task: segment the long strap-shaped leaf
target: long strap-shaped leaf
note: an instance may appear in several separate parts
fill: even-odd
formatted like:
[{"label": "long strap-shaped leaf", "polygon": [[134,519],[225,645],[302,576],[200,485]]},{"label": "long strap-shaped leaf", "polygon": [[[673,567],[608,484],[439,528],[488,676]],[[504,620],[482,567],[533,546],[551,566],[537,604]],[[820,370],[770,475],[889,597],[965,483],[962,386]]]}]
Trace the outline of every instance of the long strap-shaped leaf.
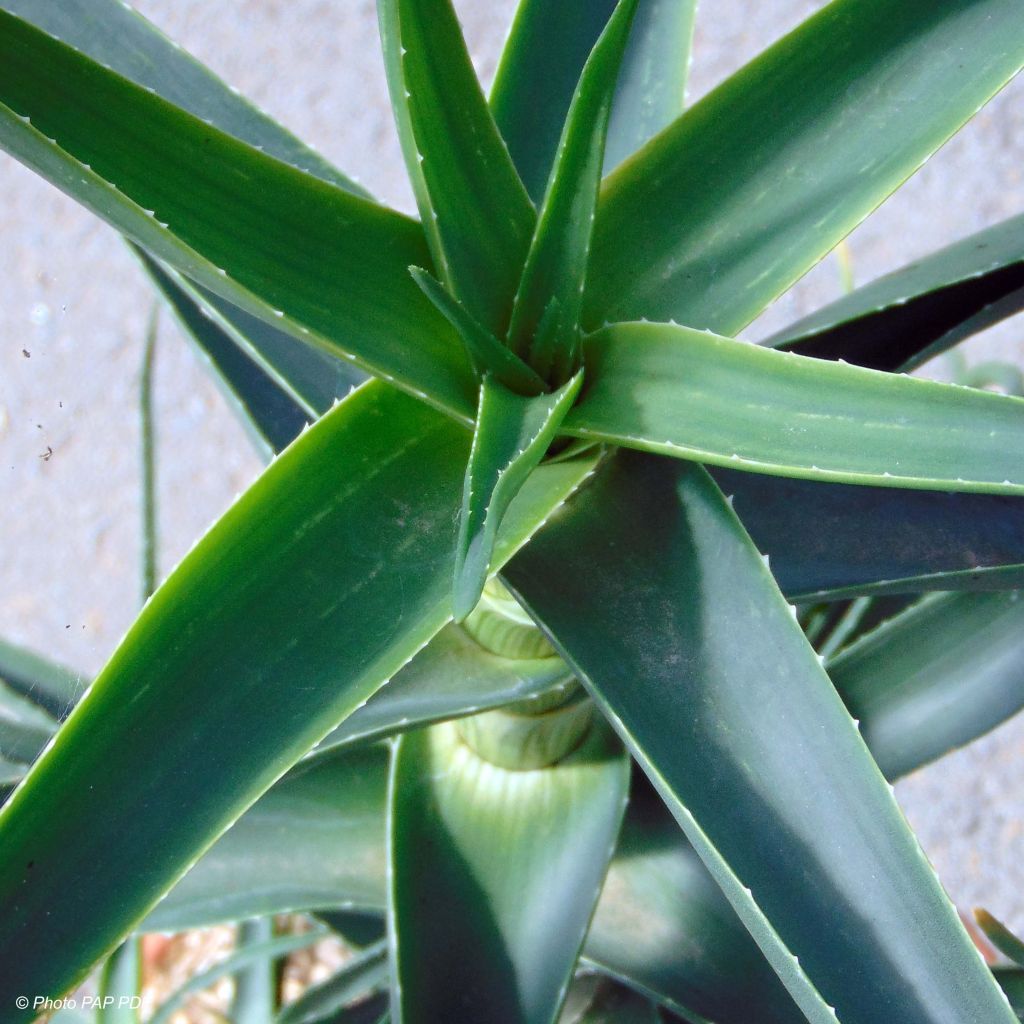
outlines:
[{"label": "long strap-shaped leaf", "polygon": [[680,322],[732,336],[833,247],[987,101],[1024,64],[1024,23],[1017,0],[835,0],[700,101],[608,180],[599,210],[588,287],[588,325],[643,317]]},{"label": "long strap-shaped leaf", "polygon": [[[293,762],[371,694],[437,632],[449,617],[450,568],[468,434],[451,421],[385,385],[367,384],[301,437],[220,520],[154,596],[88,694],[0,815],[0,955],[6,966],[0,980],[0,1004],[25,991],[56,994],[72,984],[136,922],[235,818]],[[587,472],[581,464],[561,463],[533,475],[510,514],[494,556],[500,565]]]},{"label": "long strap-shaped leaf", "polygon": [[488,375],[483,378],[474,435],[466,472],[454,571],[453,610],[456,621],[465,620],[478,602],[488,575],[498,529],[510,503],[543,457],[580,388],[582,375],[578,374],[557,391],[534,397],[523,397],[512,392]]},{"label": "long strap-shaped leaf", "polygon": [[1002,495],[942,493],[836,484],[715,469],[711,472],[761,551],[769,557],[772,572],[784,593],[793,601],[829,600],[866,594],[904,593],[931,590],[1000,590],[1024,586],[1024,500]]},{"label": "long strap-shaped leaf", "polygon": [[698,466],[679,466],[672,479],[647,456],[619,456],[587,495],[549,524],[508,571],[506,576],[608,714],[804,1013],[815,1024],[872,1024],[893,1018],[911,1024],[1014,1020],[1003,997],[983,966],[861,739],[755,549],[715,485]]},{"label": "long strap-shaped leaf", "polygon": [[0,639],[0,678],[18,692],[26,696],[58,718],[64,718],[85,689],[86,682],[80,674],[24,648]]},{"label": "long strap-shaped leaf", "polygon": [[378,7],[388,80],[406,162],[429,243],[443,283],[492,333],[503,334],[535,221],[535,211],[487,106],[450,0],[379,0]]},{"label": "long strap-shaped leaf", "polygon": [[508,335],[509,346],[546,379],[561,383],[577,370],[581,315],[591,239],[604,156],[606,131],[620,65],[638,0],[621,0],[585,65],[568,114],[514,304]]},{"label": "long strap-shaped leaf", "polygon": [[538,204],[544,195],[567,114],[586,60],[615,8],[617,0],[521,0],[496,74],[490,100],[493,115],[530,195]]},{"label": "long strap-shaped leaf", "polygon": [[908,370],[1024,307],[1024,214],[1001,222],[866,285],[767,339],[765,344],[823,358],[841,358],[856,364],[884,370]]},{"label": "long strap-shaped leaf", "polygon": [[393,1005],[399,1024],[434,1024],[443,1020],[501,1021],[510,1024],[553,1024],[565,995],[602,883],[625,805],[629,774],[628,759],[607,728],[598,723],[580,748],[552,767],[520,772],[485,762],[460,740],[455,725],[445,724],[401,738],[393,767],[389,816],[391,941],[394,978]]},{"label": "long strap-shaped leaf", "polygon": [[0,145],[158,257],[204,287],[305,342],[362,365],[467,420],[472,414],[472,378],[469,364],[453,331],[408,276],[408,266],[431,264],[419,224],[262,154],[8,14],[0,12]]},{"label": "long strap-shaped leaf", "polygon": [[588,339],[585,351],[587,388],[565,421],[564,430],[580,436],[759,473],[891,487],[1024,494],[1024,400],[780,352],[673,325],[634,323],[607,327]]},{"label": "long strap-shaped leaf", "polygon": [[829,674],[853,716],[862,722],[862,731],[881,770],[892,778],[906,773],[998,726],[1024,706],[1024,600],[1018,590],[1003,594],[948,594],[925,600],[858,640],[827,665]]},{"label": "long strap-shaped leaf", "polygon": [[230,87],[128,5],[117,0],[1,0],[0,8],[16,15],[140,85],[150,89],[181,108],[277,158],[360,196],[371,198],[365,190]]},{"label": "long strap-shaped leaf", "polygon": [[682,114],[691,59],[691,48],[697,4],[696,0],[640,0],[631,31],[631,39],[621,68],[609,127],[604,166],[606,173],[611,171]]}]

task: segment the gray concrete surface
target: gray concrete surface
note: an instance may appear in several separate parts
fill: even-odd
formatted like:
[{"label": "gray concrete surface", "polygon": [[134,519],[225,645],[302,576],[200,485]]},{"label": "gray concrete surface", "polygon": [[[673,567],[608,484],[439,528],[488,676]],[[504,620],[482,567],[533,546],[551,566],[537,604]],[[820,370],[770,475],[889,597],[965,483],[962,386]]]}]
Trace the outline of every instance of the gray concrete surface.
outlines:
[{"label": "gray concrete surface", "polygon": [[[99,668],[129,624],[138,600],[138,436],[135,400],[140,341],[151,299],[141,275],[114,233],[7,157],[0,154],[0,456],[4,485],[0,511],[0,635],[34,646],[88,673]],[[393,204],[411,208],[386,97],[372,0],[136,0],[141,11],[236,86]],[[963,907],[983,903],[1024,929],[1023,804],[1019,776],[1024,760],[1024,721],[1017,721],[899,785],[898,795],[950,893]],[[1012,86],[851,237],[855,274],[861,282],[1023,208],[1024,117],[1022,81]],[[160,434],[160,517],[163,568],[174,563],[260,467],[249,443],[188,349],[164,318],[156,397]],[[699,15],[691,94],[697,96],[819,5],[807,0],[718,0]],[[480,73],[491,77],[513,0],[463,0],[459,5]],[[754,336],[831,298],[838,290],[837,267],[828,259],[751,329]],[[1001,354],[1021,357],[1020,318],[971,343],[970,358]]]}]

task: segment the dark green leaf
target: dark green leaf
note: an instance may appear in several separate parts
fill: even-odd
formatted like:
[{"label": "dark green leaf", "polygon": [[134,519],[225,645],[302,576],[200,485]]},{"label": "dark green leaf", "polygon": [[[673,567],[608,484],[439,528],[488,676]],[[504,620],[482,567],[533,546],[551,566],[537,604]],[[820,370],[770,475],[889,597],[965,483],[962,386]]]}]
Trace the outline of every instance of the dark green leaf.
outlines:
[{"label": "dark green leaf", "polygon": [[387,941],[382,940],[354,957],[330,978],[309,988],[297,1000],[286,1007],[278,1018],[278,1024],[319,1024],[333,1019],[335,1015],[355,1000],[365,997],[376,989],[387,985],[388,977]]},{"label": "dark green leaf", "polygon": [[56,732],[58,723],[48,711],[0,680],[0,756],[6,761],[28,763],[34,760]]},{"label": "dark green leaf", "polygon": [[355,362],[469,421],[472,413],[472,373],[453,331],[409,278],[407,267],[431,264],[419,224],[262,154],[5,13],[0,14],[0,145],[186,277],[277,328],[336,357]]},{"label": "dark green leaf", "polygon": [[616,5],[616,0],[521,0],[496,75],[490,101],[495,120],[508,146],[522,179],[534,200],[540,202],[549,178],[567,114],[583,67]]},{"label": "dark green leaf", "polygon": [[767,339],[765,344],[822,358],[841,359],[860,365],[889,371],[910,369],[1024,307],[1024,214],[1001,222],[862,287]]},{"label": "dark green leaf", "polygon": [[890,487],[1024,494],[1024,399],[783,353],[675,325],[634,323],[614,325],[588,337],[585,350],[586,388],[565,421],[564,430],[575,435],[753,472]]},{"label": "dark green leaf", "polygon": [[12,688],[57,718],[63,718],[88,686],[88,679],[77,673],[24,648],[0,639],[0,678]]},{"label": "dark green leaf", "polygon": [[[291,764],[364,701],[444,625],[450,614],[450,573],[468,432],[425,406],[384,385],[366,384],[295,442],[205,536],[154,596],[53,745],[1,812],[0,898],[6,910],[0,925],[0,1004],[23,991],[50,993],[64,991],[140,919],[234,819]],[[585,459],[536,471],[508,515],[494,558],[501,565],[589,471]]]},{"label": "dark green leaf", "polygon": [[949,594],[926,599],[869,633],[828,664],[828,672],[853,716],[861,722],[861,730],[880,768],[888,777],[900,776],[987,732],[1024,707],[1024,603],[1018,591],[993,594]]},{"label": "dark green leaf", "polygon": [[404,1023],[468,1020],[552,1024],[566,992],[617,834],[628,788],[628,761],[602,722],[595,722],[582,746],[552,767],[529,771],[505,769],[480,759],[459,737],[456,725],[448,723],[400,739],[393,769],[390,817],[391,934],[394,977],[393,1005]]},{"label": "dark green leaf", "polygon": [[604,165],[605,171],[609,173],[682,114],[691,55],[691,46],[697,4],[695,0],[640,0],[631,33],[631,38],[620,73],[609,129]]},{"label": "dark green leaf", "polygon": [[[605,139],[616,81],[637,0],[621,0],[585,65],[568,114],[514,304],[508,335],[509,346],[552,384],[563,382],[578,369],[580,325],[589,253],[605,149]],[[554,322],[542,326],[547,311],[554,308]]]},{"label": "dark green leaf", "polygon": [[931,590],[996,590],[1024,586],[1024,502],[1020,498],[1000,495],[942,493],[845,485],[737,472],[716,468],[711,472],[724,492],[733,499],[735,509],[760,550],[769,556],[771,568],[783,592],[793,600],[833,600],[844,596]]},{"label": "dark green leaf", "polygon": [[474,437],[466,471],[458,539],[455,555],[453,610],[456,621],[463,621],[477,604],[490,570],[493,548],[499,527],[509,505],[543,457],[579,391],[582,375],[578,374],[557,391],[535,397],[523,397],[511,391],[488,375],[482,379]]},{"label": "dark green leaf", "polygon": [[504,574],[581,679],[606,711],[809,1021],[824,1024],[872,1024],[891,1018],[905,1024],[1012,1020],[1002,995],[985,970],[846,711],[753,545],[712,481],[699,467],[679,463],[672,477],[651,457],[623,454],[589,487],[586,500],[563,509]]},{"label": "dark green leaf", "polygon": [[491,333],[501,335],[507,327],[512,301],[535,222],[536,213],[487,106],[450,0],[377,0],[389,87],[406,163],[430,246],[442,282]]},{"label": "dark green leaf", "polygon": [[588,284],[587,325],[649,317],[734,335],[829,251],[1007,82],[1024,62],[1024,22],[1016,0],[835,0],[698,102],[645,149],[608,179],[599,209]]}]

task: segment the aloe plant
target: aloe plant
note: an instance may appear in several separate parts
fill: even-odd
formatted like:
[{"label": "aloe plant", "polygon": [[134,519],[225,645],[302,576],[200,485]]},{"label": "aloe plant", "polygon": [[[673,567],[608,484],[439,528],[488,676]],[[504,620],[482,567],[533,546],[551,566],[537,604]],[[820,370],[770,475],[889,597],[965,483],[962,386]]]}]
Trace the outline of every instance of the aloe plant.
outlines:
[{"label": "aloe plant", "polygon": [[[521,0],[489,98],[478,83],[450,0],[378,0],[384,60],[419,219],[389,209],[244,100],[118,0],[0,0],[0,145],[116,228],[219,378],[269,465],[156,591],[81,701],[74,676],[10,646],[0,647],[3,784],[16,787],[0,812],[0,1018],[32,1020],[32,998],[64,995],[132,935],[247,920],[237,956],[191,987],[237,974],[236,1020],[550,1023],[682,1019],[695,1024],[991,1024],[1016,1020],[1017,974],[985,966],[894,801],[890,781],[991,729],[1024,705],[1024,398],[906,376],[908,370],[1024,305],[1024,221],[1017,217],[858,290],[757,346],[734,336],[846,236],[1021,68],[1024,26],[1017,0],[834,0],[692,107],[683,108],[693,0]],[[332,928],[363,950],[342,973],[282,1009],[268,964]],[[321,918],[313,933],[280,936],[262,919],[288,911]]]}]

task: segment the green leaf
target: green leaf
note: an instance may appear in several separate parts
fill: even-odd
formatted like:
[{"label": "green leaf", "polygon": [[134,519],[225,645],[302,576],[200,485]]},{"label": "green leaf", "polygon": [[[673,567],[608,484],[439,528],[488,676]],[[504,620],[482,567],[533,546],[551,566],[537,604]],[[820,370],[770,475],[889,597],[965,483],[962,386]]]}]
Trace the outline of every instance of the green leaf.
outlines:
[{"label": "green leaf", "polygon": [[191,996],[208,988],[221,979],[269,959],[276,960],[293,952],[307,948],[325,937],[328,931],[320,926],[302,933],[279,936],[264,942],[251,944],[238,949],[213,966],[195,975],[181,986],[159,1006],[146,1024],[169,1024],[175,1014]]},{"label": "green leaf", "polygon": [[[144,915],[210,844],[286,769],[374,692],[444,625],[450,614],[450,572],[468,433],[436,412],[382,384],[365,385],[290,446],[209,532],[152,598],[92,688],[0,815],[0,900],[7,909],[0,926],[0,958],[9,965],[0,979],[0,1004],[22,992],[64,991]],[[593,464],[581,459],[536,471],[508,515],[494,557],[500,566],[584,477]]]},{"label": "green leaf", "polygon": [[832,600],[856,595],[945,590],[997,590],[1024,586],[1024,502],[1019,498],[1000,495],[943,493],[835,484],[715,469],[711,472],[761,551],[767,555],[779,586],[792,601]]},{"label": "green leaf", "polygon": [[[13,762],[0,757],[0,787],[5,787],[12,786],[20,782],[28,770],[28,764]],[[4,798],[5,794],[0,791],[0,802]]]},{"label": "green leaf", "polygon": [[381,912],[384,904],[384,876],[385,812],[388,757],[383,746],[333,753],[308,766],[300,765],[273,786],[205,853],[140,925],[140,931],[175,932],[258,916],[335,907]]},{"label": "green leaf", "polygon": [[634,782],[629,809],[584,949],[584,965],[620,980],[692,1020],[720,1024],[805,1024],[805,1020],[722,892],[659,799],[645,785]]},{"label": "green leaf", "polygon": [[556,392],[535,397],[523,397],[511,391],[488,375],[483,378],[474,435],[466,472],[455,562],[453,597],[453,611],[456,621],[463,621],[477,604],[488,576],[497,532],[510,503],[543,457],[580,388],[582,375],[578,374]]},{"label": "green leaf", "polygon": [[[580,324],[591,239],[604,156],[606,132],[619,68],[638,0],[621,0],[585,65],[568,114],[515,299],[508,334],[509,347],[528,362],[542,377],[555,384],[562,383],[578,369]],[[539,329],[553,302],[556,322]]]},{"label": "green leaf", "polygon": [[121,0],[62,0],[58,5],[47,0],[1,0],[0,8],[16,15],[143,87],[151,89],[168,101],[274,157],[364,198],[371,198],[367,192],[248,101]]},{"label": "green leaf", "polygon": [[141,952],[139,944],[135,939],[129,938],[114,951],[104,965],[100,974],[98,996],[104,1000],[114,1000],[111,1006],[101,1005],[96,1012],[96,1024],[138,1024],[140,1017],[138,1006],[132,1006],[133,1000],[139,997],[141,990]]},{"label": "green leaf", "polygon": [[994,594],[947,594],[921,601],[860,639],[828,664],[829,674],[853,716],[861,721],[861,730],[880,768],[889,778],[902,775],[989,731],[1024,707],[1024,604],[1018,591]]},{"label": "green leaf", "polygon": [[1024,308],[1024,214],[988,228],[883,277],[800,320],[766,340],[764,344],[822,358],[841,358],[856,364],[884,370],[908,370]]},{"label": "green leaf", "polygon": [[890,487],[1024,494],[1024,399],[783,353],[674,325],[634,323],[611,326],[588,338],[584,357],[587,387],[564,423],[565,433],[753,472]]},{"label": "green leaf", "polygon": [[[277,979],[273,956],[269,955],[237,971],[234,980],[234,991],[229,1013],[231,1024],[273,1024],[277,1002]],[[275,934],[274,920],[270,918],[258,918],[245,921],[239,925],[236,946],[239,950],[271,941]]]},{"label": "green leaf", "polygon": [[1019,1020],[1024,1020],[1024,970],[1016,968],[994,967],[993,972],[994,976],[1006,995]]},{"label": "green leaf", "polygon": [[586,975],[576,979],[571,988],[558,1024],[662,1024],[662,1019],[656,1005],[633,990],[597,976]]},{"label": "green leaf", "polygon": [[552,767],[528,771],[506,769],[482,760],[461,740],[454,723],[403,736],[397,748],[390,789],[390,932],[392,944],[393,1005],[404,1024],[454,1020],[548,1023],[556,1020],[602,883],[624,807],[628,785],[628,760],[601,722],[596,722],[581,747]]},{"label": "green leaf", "polygon": [[0,639],[0,678],[14,690],[26,697],[58,719],[63,718],[85,690],[88,682],[82,675],[43,657],[27,649]]},{"label": "green leaf", "polygon": [[472,371],[452,331],[407,275],[408,265],[431,265],[419,224],[282,163],[225,134],[7,14],[0,12],[0,146],[117,228],[163,262],[247,312],[332,355],[363,366],[468,421],[472,413]]},{"label": "green leaf", "polygon": [[614,169],[682,114],[691,57],[691,48],[697,4],[695,0],[640,0],[631,32],[631,38],[619,76],[617,89],[609,127],[604,167],[606,173]]},{"label": "green leaf", "polygon": [[529,366],[485,328],[432,276],[420,268],[410,268],[413,279],[457,331],[480,377],[489,372],[509,389],[525,395],[538,395],[547,389],[546,383]]},{"label": "green leaf", "polygon": [[541,202],[549,178],[567,114],[584,65],[615,7],[617,0],[521,0],[496,74],[490,100],[494,117],[528,191],[536,202]]},{"label": "green leaf", "polygon": [[1017,0],[835,0],[702,99],[606,182],[598,214],[588,283],[587,326],[646,317],[734,335],[828,252],[1015,74],[1024,60],[1024,23]]},{"label": "green leaf", "polygon": [[422,726],[533,698],[572,678],[567,666],[557,657],[510,659],[490,653],[454,624],[446,627],[390,681],[324,739],[311,757],[338,746],[369,742]]},{"label": "green leaf", "polygon": [[875,1024],[885,1018],[912,1024],[1012,1020],[1003,997],[984,968],[850,718],[753,545],[711,479],[697,466],[679,463],[672,477],[652,458],[623,453],[588,489],[587,500],[563,509],[507,569],[505,577],[607,713],[809,1021],[815,1024]]},{"label": "green leaf", "polygon": [[1020,967],[1024,967],[1024,943],[1011,932],[1005,925],[984,909],[977,909],[974,914],[979,926],[989,939],[1003,955]]},{"label": "green leaf", "polygon": [[512,300],[535,222],[536,213],[487,106],[450,0],[377,0],[388,81],[406,163],[430,246],[442,282],[492,334],[501,335],[507,326]]},{"label": "green leaf", "polygon": [[279,1016],[276,1024],[316,1024],[333,1019],[334,1015],[356,1000],[365,997],[376,989],[387,985],[388,977],[387,940],[382,940],[355,956],[331,977],[309,988],[299,998],[284,1009]]}]

